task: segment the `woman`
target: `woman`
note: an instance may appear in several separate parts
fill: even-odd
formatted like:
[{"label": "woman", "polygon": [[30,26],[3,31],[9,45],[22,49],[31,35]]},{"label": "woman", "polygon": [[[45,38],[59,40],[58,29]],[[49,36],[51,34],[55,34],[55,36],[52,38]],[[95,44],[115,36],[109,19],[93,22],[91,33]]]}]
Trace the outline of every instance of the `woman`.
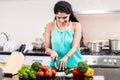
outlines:
[{"label": "woman", "polygon": [[54,62],[55,58],[57,58],[57,59],[56,63],[57,61],[58,68],[59,70],[63,69],[64,71],[65,67],[76,67],[78,63],[78,62],[83,60],[81,54],[79,46],[80,46],[81,32],[81,26],[80,24],[74,15],[73,12],[71,5],[71,4],[65,1],[60,1],[56,3],[54,7],[55,19],[55,20],[47,24],[45,30],[45,43],[47,55],[48,54],[50,55],[52,59],[51,60],[50,66],[51,68],[55,67]]}]

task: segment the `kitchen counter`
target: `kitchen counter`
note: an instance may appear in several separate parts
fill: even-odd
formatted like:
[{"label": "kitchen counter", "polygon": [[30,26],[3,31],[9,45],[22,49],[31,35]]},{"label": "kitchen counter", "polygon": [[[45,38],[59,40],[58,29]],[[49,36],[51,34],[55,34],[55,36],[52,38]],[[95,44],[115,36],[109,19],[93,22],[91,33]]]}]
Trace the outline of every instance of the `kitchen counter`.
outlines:
[{"label": "kitchen counter", "polygon": [[[105,76],[101,75],[96,75],[92,77],[84,77],[86,78],[78,77],[80,78],[73,77],[75,78],[71,77],[59,76],[58,76],[54,78],[50,78],[50,80],[115,80],[119,80],[120,77],[118,72],[118,75],[110,73],[112,74],[110,75],[103,75]],[[5,78],[1,79],[0,80],[19,80],[18,75],[13,76],[12,78],[8,77],[3,77]],[[48,78],[46,79],[47,78],[42,79],[44,78],[40,79],[36,79],[39,80],[49,80]]]},{"label": "kitchen counter", "polygon": [[[120,72],[120,68],[94,68],[95,72],[94,80],[119,80],[120,76],[119,77]],[[35,61],[36,58],[40,60],[38,61],[42,61],[40,58],[41,56],[42,60],[45,55],[45,59],[47,57],[49,57],[49,55],[44,53],[36,52],[29,52],[25,54],[26,58],[30,59],[28,60],[26,61],[29,62],[29,60],[31,64],[30,58],[31,59],[34,59],[31,61]],[[62,76],[58,77],[55,77],[57,78],[53,80],[83,80],[81,79],[75,79],[71,78],[73,79],[67,77],[63,77]],[[16,75],[11,78],[4,77],[4,79],[2,80],[19,80],[17,75]],[[0,55],[9,55],[12,53],[10,52],[0,52]],[[46,64],[48,61],[45,62],[45,63]],[[47,78],[46,80],[48,80]],[[87,80],[89,80],[88,78]]]},{"label": "kitchen counter", "polygon": [[93,68],[95,72],[95,75],[100,75],[104,76],[104,80],[119,80],[120,78],[120,68]]},{"label": "kitchen counter", "polygon": [[[62,75],[61,73],[61,76],[59,72],[58,71],[56,77],[55,78],[47,79],[49,78],[45,79],[47,78],[41,79],[39,80],[119,80],[120,79],[119,72],[120,74],[120,69],[115,69],[111,71],[110,70],[109,72],[110,68],[104,69],[98,69],[94,68],[95,74],[95,76],[91,77],[85,77],[81,78],[83,77],[75,78],[77,77],[72,77],[71,73],[69,76],[69,74],[67,75]],[[13,76],[12,78],[4,77],[4,79],[2,80],[19,80],[18,77],[18,75]],[[59,74],[59,75],[58,76],[58,74]],[[0,78],[0,80],[1,80],[1,79]],[[38,79],[37,78],[37,80],[38,80]]]},{"label": "kitchen counter", "polygon": [[[104,76],[98,76],[97,75],[92,77],[72,77],[72,76],[66,77],[66,76],[56,76],[56,77],[52,77],[52,78],[44,77],[44,78],[39,78],[35,80],[106,80],[104,79]],[[5,77],[2,80],[19,80],[18,75],[16,75],[10,78],[10,77]],[[0,79],[1,80],[1,79]],[[31,80],[32,80],[32,79]]]},{"label": "kitchen counter", "polygon": [[[30,55],[43,56],[50,56],[44,52],[33,51],[29,51],[26,53],[22,53],[25,55]],[[9,55],[13,52],[0,51],[0,55]]]}]

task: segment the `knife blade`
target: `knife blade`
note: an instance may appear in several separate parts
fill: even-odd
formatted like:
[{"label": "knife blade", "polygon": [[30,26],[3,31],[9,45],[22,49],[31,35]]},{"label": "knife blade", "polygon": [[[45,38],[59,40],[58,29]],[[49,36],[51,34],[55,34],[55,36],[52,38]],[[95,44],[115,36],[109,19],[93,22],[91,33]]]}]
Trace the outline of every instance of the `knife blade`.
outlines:
[{"label": "knife blade", "polygon": [[55,57],[54,61],[54,65],[56,69],[58,69],[56,61],[57,61],[57,57]]}]

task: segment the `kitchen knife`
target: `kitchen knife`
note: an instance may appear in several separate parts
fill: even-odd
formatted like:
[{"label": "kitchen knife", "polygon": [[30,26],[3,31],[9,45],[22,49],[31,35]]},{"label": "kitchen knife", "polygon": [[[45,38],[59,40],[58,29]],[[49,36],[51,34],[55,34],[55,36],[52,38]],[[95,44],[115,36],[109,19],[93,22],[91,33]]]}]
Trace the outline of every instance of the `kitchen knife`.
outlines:
[{"label": "kitchen knife", "polygon": [[58,69],[56,61],[57,61],[57,57],[55,57],[54,61],[54,65],[56,69]]}]

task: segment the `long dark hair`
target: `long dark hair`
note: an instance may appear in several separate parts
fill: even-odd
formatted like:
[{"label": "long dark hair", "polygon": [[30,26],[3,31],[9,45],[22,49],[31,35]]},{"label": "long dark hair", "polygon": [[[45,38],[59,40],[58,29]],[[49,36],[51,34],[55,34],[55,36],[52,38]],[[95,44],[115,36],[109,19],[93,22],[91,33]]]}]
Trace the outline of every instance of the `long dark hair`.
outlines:
[{"label": "long dark hair", "polygon": [[65,1],[60,1],[56,3],[54,7],[54,14],[57,14],[59,12],[66,12],[64,13],[70,14],[70,21],[75,22],[79,22],[75,16],[73,12],[71,4]]}]

